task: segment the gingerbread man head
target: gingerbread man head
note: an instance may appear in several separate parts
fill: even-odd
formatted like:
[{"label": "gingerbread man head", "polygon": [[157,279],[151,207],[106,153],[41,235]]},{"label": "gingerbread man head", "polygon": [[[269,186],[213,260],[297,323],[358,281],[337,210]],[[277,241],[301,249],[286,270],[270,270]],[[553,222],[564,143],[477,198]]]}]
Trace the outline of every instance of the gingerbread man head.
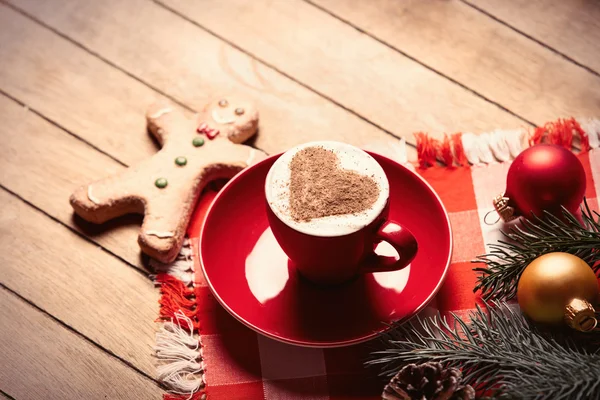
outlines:
[{"label": "gingerbread man head", "polygon": [[256,108],[249,100],[234,96],[227,96],[218,99],[208,104],[199,117],[199,127],[198,131],[207,135],[210,140],[222,135],[234,143],[243,143],[256,133],[258,125],[258,112]]}]

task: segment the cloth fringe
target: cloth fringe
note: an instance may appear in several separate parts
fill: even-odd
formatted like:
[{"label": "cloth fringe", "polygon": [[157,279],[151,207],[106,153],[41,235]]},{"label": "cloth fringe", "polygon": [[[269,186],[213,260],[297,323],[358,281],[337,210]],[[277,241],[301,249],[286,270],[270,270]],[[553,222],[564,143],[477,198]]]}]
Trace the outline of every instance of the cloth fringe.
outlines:
[{"label": "cloth fringe", "polygon": [[174,395],[186,396],[189,400],[205,386],[203,377],[202,355],[199,340],[195,335],[192,320],[179,311],[173,320],[164,323],[156,336],[155,355],[158,361],[157,372],[157,379],[168,387]]},{"label": "cloth fringe", "polygon": [[497,130],[479,135],[468,133],[457,133],[450,135],[445,135],[443,140],[438,140],[423,132],[415,133],[417,143],[418,163],[421,168],[433,167],[438,162],[442,162],[448,167],[475,165],[509,161],[513,159],[526,148],[541,143],[551,143],[570,149],[577,148],[583,152],[600,147],[600,119],[584,119],[566,118],[547,123],[533,129]]},{"label": "cloth fringe", "polygon": [[189,396],[178,395],[170,394],[166,394],[163,396],[163,400],[206,400],[207,398],[207,394],[203,392],[196,392],[198,393],[194,393],[191,397]]},{"label": "cloth fringe", "polygon": [[159,316],[157,321],[168,321],[174,319],[179,311],[192,320],[194,328],[197,329],[197,320],[195,316],[195,296],[193,287],[194,275],[194,263],[192,257],[193,250],[189,239],[185,238],[181,250],[174,262],[166,264],[153,260],[149,263],[158,274],[151,276],[156,286],[160,288],[161,296],[159,300],[160,307]]},{"label": "cloth fringe", "polygon": [[160,307],[158,321],[168,321],[176,318],[177,312],[192,320],[192,327],[197,331],[197,321],[195,313],[195,298],[194,289],[175,277],[166,273],[156,275],[155,280],[155,284],[160,286],[160,292],[161,296],[159,300]]},{"label": "cloth fringe", "polygon": [[198,328],[198,322],[195,310],[194,278],[191,242],[186,238],[177,259],[172,264],[163,264],[152,260],[151,265],[158,273],[152,276],[156,285],[160,287],[160,309],[157,321],[163,323],[156,335],[155,355],[157,359],[157,379],[171,391],[163,397],[167,400],[202,400],[206,399],[206,393],[201,391],[205,385],[203,373],[204,369],[201,344],[199,338],[195,334]]},{"label": "cloth fringe", "polygon": [[[188,238],[185,237],[182,248],[175,261],[169,264],[165,264],[153,259],[150,262],[151,268],[159,274],[164,273],[173,276],[187,285],[192,285],[194,278],[194,274],[192,254],[193,252],[191,245]],[[159,275],[155,275],[150,277],[155,277]]]},{"label": "cloth fringe", "polygon": [[418,132],[414,134],[416,138],[417,142],[417,149],[419,164],[419,168],[426,168],[435,165],[438,156],[440,145],[441,147],[440,141],[434,138],[423,132]]}]

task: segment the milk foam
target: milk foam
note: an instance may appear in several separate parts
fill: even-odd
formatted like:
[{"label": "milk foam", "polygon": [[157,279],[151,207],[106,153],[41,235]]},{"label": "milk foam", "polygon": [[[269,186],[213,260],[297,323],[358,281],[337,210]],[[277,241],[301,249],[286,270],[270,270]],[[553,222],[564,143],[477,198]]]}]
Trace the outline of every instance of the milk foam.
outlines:
[{"label": "milk foam", "polygon": [[[380,165],[367,153],[353,146],[343,143],[331,141],[320,141],[303,144],[292,149],[283,154],[272,166],[267,176],[265,184],[265,192],[268,203],[271,209],[280,220],[295,230],[310,235],[327,237],[347,235],[357,231],[368,225],[381,214],[387,202],[389,195],[389,184],[385,173]],[[379,196],[370,208],[359,213],[329,216],[320,218],[315,218],[309,221],[296,221],[291,217],[290,202],[290,178],[291,174],[290,163],[295,154],[308,147],[318,147],[333,151],[338,158],[342,169],[355,171],[359,174],[372,177],[379,189]]]}]

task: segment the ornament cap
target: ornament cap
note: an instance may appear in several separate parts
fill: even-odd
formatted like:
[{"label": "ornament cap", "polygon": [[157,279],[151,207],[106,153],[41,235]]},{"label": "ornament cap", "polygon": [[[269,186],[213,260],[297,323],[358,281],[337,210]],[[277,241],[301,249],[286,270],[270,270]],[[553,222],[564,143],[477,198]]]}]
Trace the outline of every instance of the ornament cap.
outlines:
[{"label": "ornament cap", "polygon": [[496,211],[500,217],[504,222],[508,222],[517,218],[515,214],[515,209],[507,204],[510,199],[503,194],[500,194],[493,199],[493,204]]},{"label": "ornament cap", "polygon": [[573,299],[570,303],[565,306],[565,313],[564,318],[567,324],[571,327],[582,332],[588,332],[594,330],[598,322],[595,316],[595,309],[587,300],[577,299]]}]

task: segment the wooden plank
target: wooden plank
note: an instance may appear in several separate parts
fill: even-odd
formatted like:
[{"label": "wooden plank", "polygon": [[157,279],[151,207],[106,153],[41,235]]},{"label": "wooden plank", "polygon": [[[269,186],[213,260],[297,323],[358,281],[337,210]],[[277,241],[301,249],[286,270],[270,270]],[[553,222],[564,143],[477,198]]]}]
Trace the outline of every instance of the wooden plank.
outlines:
[{"label": "wooden plank", "polygon": [[4,360],[0,364],[0,388],[18,399],[36,400],[93,399],[161,399],[162,392],[153,381],[143,377],[127,366],[61,326],[44,314],[0,287],[0,317],[3,322],[0,326],[0,352]]},{"label": "wooden plank", "polygon": [[[357,2],[352,0],[311,0],[316,4],[374,36],[476,91],[531,121],[540,124],[564,116],[600,116],[600,78],[487,16],[459,0],[442,1],[424,0],[411,0],[399,2],[392,0],[377,0]],[[481,0],[480,3],[496,4],[501,9],[515,9],[515,14],[524,19],[537,14],[532,9],[534,4],[543,9],[547,3],[558,3],[570,8],[579,2],[565,1],[517,1]],[[590,38],[582,34],[570,39],[573,44],[593,48],[587,44]],[[565,29],[555,29],[564,24],[550,24],[553,35],[564,38]],[[595,53],[590,57],[600,63],[600,36],[597,36]],[[595,21],[598,27],[596,34],[600,35],[600,12]],[[549,14],[560,14],[557,9]],[[577,21],[568,25],[580,25]]]},{"label": "wooden plank", "polygon": [[513,0],[509,1],[497,0],[469,0],[466,2],[472,4],[522,32],[570,57],[577,62],[590,68],[600,74],[600,3],[596,0]]},{"label": "wooden plank", "polygon": [[[344,141],[360,146],[376,141],[397,141],[383,131],[262,64],[154,3],[145,0],[88,2],[58,0],[52,4],[42,1],[15,1],[16,5],[60,32],[143,80],[190,106],[197,108],[211,98],[234,92],[242,94],[256,101],[260,112],[260,132],[255,142],[257,146],[273,154],[303,142],[327,139]],[[145,157],[154,150],[144,130],[143,109],[157,95],[147,87],[17,13],[5,7],[0,14],[0,58],[4,61],[0,75],[1,88],[101,148],[129,163]]]},{"label": "wooden plank", "polygon": [[216,33],[343,105],[390,131],[401,134],[423,130],[437,133],[461,130],[479,132],[504,127],[522,126],[524,122],[505,111],[362,33],[303,0],[280,1],[260,0],[249,2],[243,0],[190,2],[183,0],[158,0],[207,29]]},{"label": "wooden plank", "polygon": [[[0,282],[79,332],[120,357],[127,360],[150,376],[154,376],[153,352],[155,325],[154,320],[157,314],[158,292],[147,278],[132,268],[43,215],[4,190],[0,190]],[[3,302],[2,311],[7,309]]]},{"label": "wooden plank", "polygon": [[3,4],[0,13],[0,58],[3,64],[0,74],[0,89],[53,120],[128,164],[139,161],[156,151],[156,145],[149,139],[146,132],[144,115],[147,105],[161,97],[156,92],[126,76],[120,71],[106,64]]},{"label": "wooden plank", "polygon": [[[89,181],[117,171],[122,167],[107,157],[92,151],[88,146],[65,134],[25,109],[16,106],[3,98],[0,113],[5,121],[0,130],[8,140],[0,161],[4,173],[0,182],[8,188],[59,220],[77,229],[84,227],[83,231],[95,241],[139,268],[143,268],[136,240],[139,219],[127,218],[95,228],[88,224],[74,223],[71,210],[67,202],[68,196],[75,187]],[[51,51],[39,63],[27,64],[29,57],[15,58],[13,64],[0,72],[20,74],[4,81],[5,87],[13,88],[13,95],[21,96],[69,128],[82,132],[85,138],[129,163],[154,151],[154,145],[140,126],[139,134],[129,136],[135,147],[131,147],[126,135],[117,135],[102,125],[106,118],[101,104],[95,107],[92,99],[109,96],[100,92],[104,85],[92,85],[94,72],[102,68],[102,62],[93,63],[94,58],[59,38],[49,41],[53,34],[42,35],[43,28],[7,8],[7,13],[0,16],[12,13],[17,26],[25,32],[35,32],[26,44],[33,54],[48,47],[59,49],[58,53],[65,54],[65,61],[58,60]],[[65,79],[53,87],[52,81],[31,79],[20,71],[28,70],[36,77],[42,74],[38,69],[59,69],[70,65],[67,60],[76,60],[72,69],[60,73],[66,76],[70,74],[74,79]],[[390,141],[388,136],[362,121],[356,127],[365,126],[363,140],[357,139],[357,145],[374,140]],[[75,85],[88,79],[86,72],[91,74],[90,85],[82,85],[82,90],[89,89],[90,102],[73,103],[68,94],[79,89]],[[126,89],[130,85],[139,89],[129,91],[140,94],[147,88],[124,76],[121,87]],[[290,140],[273,141],[275,151],[283,150]],[[67,116],[60,113],[67,102],[72,102],[73,112]],[[87,63],[96,65],[93,70],[76,69]],[[128,97],[114,87],[119,102]],[[14,25],[7,23],[0,28],[0,35]],[[179,19],[159,7],[152,6],[173,19]],[[340,122],[341,128],[346,125],[338,118],[333,118],[325,123]],[[351,115],[333,106],[336,115]],[[99,131],[95,133],[82,125],[82,121]],[[354,131],[347,127],[341,134],[352,135]],[[102,74],[96,79],[101,82],[109,77]],[[308,139],[300,134],[291,141]],[[134,109],[136,104],[130,103],[125,108]],[[126,114],[133,120],[134,110]],[[48,90],[38,92],[40,85]],[[48,143],[52,143],[52,150],[48,151]],[[352,116],[345,121],[358,120]],[[149,151],[144,145],[151,145]],[[9,54],[5,59],[12,60]],[[12,86],[16,82],[20,86]]]},{"label": "wooden plank", "polygon": [[100,153],[81,141],[56,127],[30,111],[4,96],[0,95],[0,135],[3,139],[0,155],[0,184],[63,223],[87,235],[94,241],[126,260],[141,270],[146,271],[141,258],[137,238],[139,227],[139,218],[124,218],[100,226],[89,224],[73,217],[73,211],[67,200],[75,187],[86,182],[101,178],[105,175],[115,173],[124,167],[109,157]]},{"label": "wooden plank", "polygon": [[0,393],[0,399],[12,400],[10,399],[12,398],[10,398],[6,395],[1,392]]}]

